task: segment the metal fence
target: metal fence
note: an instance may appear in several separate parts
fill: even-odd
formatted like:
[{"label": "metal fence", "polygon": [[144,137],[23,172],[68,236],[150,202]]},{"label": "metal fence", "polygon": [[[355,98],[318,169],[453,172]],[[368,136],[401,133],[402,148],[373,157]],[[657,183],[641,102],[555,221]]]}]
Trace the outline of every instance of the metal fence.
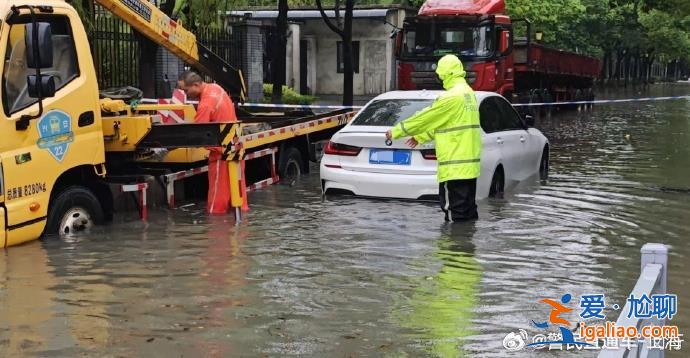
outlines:
[{"label": "metal fence", "polygon": [[[96,12],[92,30],[89,34],[91,48],[98,78],[99,86],[102,89],[127,86],[142,87],[139,74],[141,49],[136,35],[129,25],[119,18],[111,16],[103,10]],[[230,26],[225,29],[199,29],[195,33],[199,42],[213,51],[231,65],[242,69],[243,47],[242,26]],[[162,56],[158,53],[156,65],[146,71],[154,71],[156,95],[165,97],[169,90],[161,90],[176,80],[177,73],[169,74],[171,68],[177,67],[164,61],[169,61],[173,56]],[[174,61],[180,62],[175,57]]]},{"label": "metal fence", "polygon": [[[667,286],[668,250],[664,244],[648,243],[641,248],[641,273],[631,293],[636,297],[641,297],[643,294],[649,297],[653,294],[665,294]],[[630,358],[634,357],[645,358],[664,358],[664,349],[651,349],[646,342],[641,346],[636,346],[629,351],[625,346],[614,350],[602,350],[597,358]],[[632,326],[637,327],[638,331],[643,327],[647,325],[664,325],[663,321],[652,319],[644,319],[633,317],[628,317],[626,313],[630,311],[631,302],[627,302],[616,322],[616,327],[625,327]]]},{"label": "metal fence", "polygon": [[225,29],[201,29],[196,31],[197,40],[231,65],[237,68],[241,68],[244,48],[242,40],[243,39],[242,26],[232,26]]},{"label": "metal fence", "polygon": [[139,87],[139,63],[140,49],[136,38],[130,26],[120,19],[104,15],[98,15],[94,21],[94,29],[90,35],[92,53],[100,88],[104,89],[112,87],[130,86]]}]

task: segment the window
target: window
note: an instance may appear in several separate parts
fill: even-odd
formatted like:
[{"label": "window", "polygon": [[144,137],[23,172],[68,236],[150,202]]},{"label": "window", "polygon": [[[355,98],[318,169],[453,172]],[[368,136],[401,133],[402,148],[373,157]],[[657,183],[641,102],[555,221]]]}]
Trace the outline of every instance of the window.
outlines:
[{"label": "window", "polygon": [[[9,115],[36,103],[37,99],[28,97],[27,76],[35,73],[35,69],[28,68],[26,62],[25,26],[31,26],[29,16],[22,16],[11,24],[8,43],[4,57],[5,64],[2,76],[2,100],[5,113]],[[56,16],[44,15],[38,17],[38,21],[51,23],[53,50],[53,68],[40,69],[42,74],[54,76],[57,91],[79,75],[77,56],[69,21],[66,16]]]},{"label": "window", "polygon": [[352,123],[352,125],[381,126],[393,126],[399,122],[408,118],[420,110],[432,104],[432,100],[404,99],[397,99],[395,100],[381,100],[373,102],[362,110],[358,116]]},{"label": "window", "polygon": [[[352,41],[353,63],[353,73],[359,73],[359,57],[360,41]],[[337,73],[344,73],[343,48],[343,42],[338,40],[337,45]]]},{"label": "window", "polygon": [[500,124],[501,130],[519,130],[524,129],[523,124],[517,112],[513,109],[512,105],[505,100],[499,97],[494,97],[495,102],[499,112],[501,113],[500,120]]},{"label": "window", "polygon": [[480,122],[481,126],[485,133],[493,133],[501,130],[501,125],[500,120],[501,114],[495,104],[495,97],[489,97],[484,99],[481,103],[479,108],[480,116]]},{"label": "window", "polygon": [[446,23],[438,22],[433,25],[429,23],[420,23],[413,27],[409,27],[405,31],[403,39],[403,56],[407,58],[434,57],[438,57],[447,54],[455,54],[464,58],[487,57],[493,55],[494,51],[494,32],[492,26],[464,27],[459,27],[454,23]]}]

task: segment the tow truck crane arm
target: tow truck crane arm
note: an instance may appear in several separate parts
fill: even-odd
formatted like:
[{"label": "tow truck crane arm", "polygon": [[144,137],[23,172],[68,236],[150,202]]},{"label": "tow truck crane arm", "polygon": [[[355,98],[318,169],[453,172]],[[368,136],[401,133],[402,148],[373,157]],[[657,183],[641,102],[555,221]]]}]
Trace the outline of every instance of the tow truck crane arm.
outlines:
[{"label": "tow truck crane arm", "polygon": [[95,0],[97,2],[151,40],[167,49],[191,66],[203,73],[208,75],[225,88],[233,99],[240,102],[244,102],[246,97],[246,87],[241,70],[235,68],[197,41],[195,35],[173,20],[150,2],[142,0]]}]

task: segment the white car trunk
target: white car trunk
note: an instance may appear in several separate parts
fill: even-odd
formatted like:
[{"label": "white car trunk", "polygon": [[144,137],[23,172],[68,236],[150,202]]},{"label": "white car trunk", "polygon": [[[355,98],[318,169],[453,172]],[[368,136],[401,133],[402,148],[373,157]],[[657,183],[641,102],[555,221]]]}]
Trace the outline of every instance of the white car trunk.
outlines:
[{"label": "white car trunk", "polygon": [[[431,143],[412,149],[405,143],[406,139],[394,140],[391,146],[386,146],[385,141],[385,133],[390,127],[374,126],[348,126],[332,138],[334,142],[363,148],[357,157],[339,157],[342,169],[363,172],[417,175],[432,175],[436,173],[436,161],[432,159],[425,159],[420,151],[422,149],[433,149],[433,143]],[[386,151],[399,150],[401,154],[409,152],[410,156],[409,164],[375,164],[370,162],[370,156],[373,150],[381,150]],[[377,153],[382,157],[389,156],[390,153]]]}]

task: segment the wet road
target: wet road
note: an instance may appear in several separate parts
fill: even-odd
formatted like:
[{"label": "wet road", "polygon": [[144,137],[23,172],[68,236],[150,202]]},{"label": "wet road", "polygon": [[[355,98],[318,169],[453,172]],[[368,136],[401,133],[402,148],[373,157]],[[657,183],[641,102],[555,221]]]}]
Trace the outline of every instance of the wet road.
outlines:
[{"label": "wet road", "polygon": [[[553,356],[553,352],[507,353],[501,343],[506,334],[524,328],[532,335],[539,332],[528,322],[545,318],[549,310],[537,301],[546,297],[557,298],[564,294],[605,293],[609,302],[623,304],[639,273],[639,248],[648,241],[670,244],[669,291],[679,295],[678,315],[673,320],[684,334],[690,330],[690,178],[690,100],[599,106],[591,114],[565,113],[537,123],[552,141],[552,172],[548,182],[528,181],[505,199],[480,202],[480,220],[473,225],[445,226],[435,205],[347,198],[321,200],[317,174],[288,185],[274,186],[251,195],[252,210],[243,224],[234,228],[231,218],[208,218],[198,209],[155,212],[147,225],[133,220],[133,216],[76,240],[35,242],[3,251],[0,260],[0,356],[230,356],[465,356],[488,357]],[[649,95],[689,94],[690,86],[655,87]],[[573,356],[594,356],[589,351]]]}]

